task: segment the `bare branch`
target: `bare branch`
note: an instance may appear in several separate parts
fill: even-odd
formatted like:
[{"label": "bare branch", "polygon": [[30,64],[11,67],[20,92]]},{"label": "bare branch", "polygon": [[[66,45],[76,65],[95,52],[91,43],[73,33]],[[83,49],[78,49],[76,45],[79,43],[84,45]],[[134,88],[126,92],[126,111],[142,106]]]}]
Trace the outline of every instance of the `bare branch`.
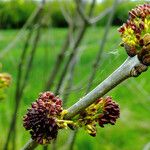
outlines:
[{"label": "bare branch", "polygon": [[51,71],[47,82],[45,86],[45,90],[47,90],[51,89],[51,88],[53,85],[54,81],[56,77],[63,62],[65,55],[65,53],[68,49],[70,45],[71,40],[70,42],[70,40],[73,38],[70,38],[75,31],[76,29],[73,21],[73,24],[69,24],[69,27],[68,32],[65,39],[64,43],[61,49],[59,54],[58,55],[56,59],[55,65],[53,67],[52,71]]},{"label": "bare branch", "polygon": [[[91,104],[98,98],[102,97],[104,95],[119,84],[123,82],[126,79],[135,75],[141,69],[137,70],[134,68],[141,65],[144,67],[146,67],[140,63],[136,55],[135,57],[129,58],[116,70],[107,78],[93,90],[85,96],[72,106],[68,109],[68,113],[65,118],[66,119],[68,119],[73,117],[79,113],[79,112],[83,110]],[[145,68],[142,70],[144,71],[147,69]]]},{"label": "bare branch", "polygon": [[89,92],[90,89],[93,83],[93,81],[95,77],[97,69],[98,68],[102,53],[103,53],[104,47],[106,42],[110,27],[111,27],[112,22],[114,15],[118,2],[118,0],[114,0],[113,7],[112,5],[112,10],[109,16],[105,29],[104,34],[101,41],[98,53],[97,53],[95,61],[93,65],[92,72],[90,76],[88,84],[86,93]]},{"label": "bare branch", "polygon": [[0,54],[0,58],[2,58],[15,46],[20,39],[22,39],[22,38],[24,34],[26,29],[33,24],[34,20],[36,20],[39,15],[41,12],[44,6],[44,4],[45,0],[43,0],[36,9],[31,15],[28,19],[26,23],[24,25],[20,31],[16,36],[13,41],[9,44],[3,49],[1,50]]},{"label": "bare branch", "polygon": [[[80,0],[75,0],[76,2],[77,8],[79,13],[81,17],[84,21],[85,22],[88,24],[94,24],[98,22],[99,21],[108,14],[112,11],[113,7],[110,7],[105,10],[102,12],[97,16],[92,18],[85,15],[85,14],[82,9],[82,8],[79,3]],[[120,1],[122,0],[118,0],[118,3],[122,2]]]},{"label": "bare branch", "polygon": [[36,142],[31,139],[26,143],[26,145],[20,150],[31,150],[35,149],[38,145]]},{"label": "bare branch", "polygon": [[60,8],[63,15],[66,21],[69,25],[72,25],[73,23],[72,17],[70,16],[68,12],[65,8],[66,7],[62,6],[62,4],[58,3],[60,4]]}]

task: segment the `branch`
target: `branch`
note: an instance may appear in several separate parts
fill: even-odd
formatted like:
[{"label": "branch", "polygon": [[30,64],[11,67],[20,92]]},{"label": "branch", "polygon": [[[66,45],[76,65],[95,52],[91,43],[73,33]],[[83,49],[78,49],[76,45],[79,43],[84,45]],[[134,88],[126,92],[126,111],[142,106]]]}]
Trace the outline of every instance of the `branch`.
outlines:
[{"label": "branch", "polygon": [[[59,79],[55,93],[56,95],[59,94],[61,86],[66,75],[68,69],[70,65],[70,63],[75,56],[78,52],[78,47],[80,44],[83,38],[86,31],[87,27],[88,24],[85,22],[84,21],[83,25],[82,25],[78,35],[77,34],[77,39],[76,39],[71,52],[67,61],[62,72],[60,79]],[[93,0],[93,2],[90,7],[89,16],[91,16],[94,8],[95,2],[95,0]],[[80,5],[81,4],[80,2],[82,1],[79,1]]]},{"label": "branch", "polygon": [[38,146],[38,145],[35,141],[34,142],[31,138],[21,150],[32,150]]},{"label": "branch", "polygon": [[[84,13],[82,8],[79,3],[80,0],[75,0],[76,2],[77,8],[79,13],[81,17],[84,21],[85,22],[90,25],[90,24],[94,24],[98,22],[99,21],[108,14],[112,11],[113,7],[110,7],[105,10],[102,12],[97,16],[93,18],[91,18],[85,15],[85,13]],[[121,1],[121,0],[120,1],[118,0],[118,3],[122,2]]]},{"label": "branch", "polygon": [[[73,117],[79,113],[91,104],[97,99],[103,96],[108,92],[121,83],[125,80],[129,78],[130,77],[134,77],[145,71],[147,68],[146,66],[140,63],[137,57],[138,56],[133,56],[135,57],[130,57],[117,69],[107,78],[100,84],[94,89],[92,91],[82,98],[72,106],[68,109],[68,113],[65,117],[65,119],[69,119]],[[29,150],[28,148],[34,149],[37,145],[35,147],[35,142],[30,140],[30,142],[28,142],[22,150]]]},{"label": "branch", "polygon": [[[65,119],[69,119],[73,117],[90,105],[97,99],[103,96],[112,89],[121,83],[125,80],[130,77],[136,76],[140,74],[142,72],[146,70],[147,67],[139,62],[137,56],[133,56],[135,57],[130,57],[116,70],[107,78],[93,90],[85,96],[82,98],[76,103],[68,109],[68,113],[65,117]],[[141,72],[140,71],[141,68]],[[137,69],[138,67],[138,70]]]},{"label": "branch", "polygon": [[96,74],[97,68],[98,68],[102,53],[103,53],[104,47],[106,43],[108,34],[109,32],[109,30],[111,26],[112,22],[115,12],[116,8],[118,4],[118,0],[114,0],[111,12],[108,19],[105,29],[104,34],[101,41],[98,53],[97,53],[95,61],[93,65],[92,72],[90,76],[89,81],[87,87],[86,93],[90,91],[92,84]]},{"label": "branch", "polygon": [[24,35],[24,31],[30,26],[31,26],[34,21],[38,17],[42,10],[44,6],[45,2],[44,0],[43,0],[33,13],[31,15],[26,22],[20,31],[16,36],[13,41],[9,44],[3,49],[1,50],[0,54],[0,58],[2,58],[13,48],[22,37]]},{"label": "branch", "polygon": [[68,12],[64,7],[65,6],[63,6],[59,3],[60,8],[63,15],[66,21],[69,25],[72,25],[73,24],[73,20],[71,16],[70,16]]},{"label": "branch", "polygon": [[68,32],[65,39],[64,43],[61,49],[59,54],[58,55],[56,59],[56,61],[53,67],[51,72],[50,73],[46,84],[45,85],[44,89],[47,90],[51,89],[53,85],[54,81],[56,77],[59,72],[65,57],[65,54],[68,49],[70,45],[70,39],[72,38],[70,38],[72,35],[76,30],[75,25],[73,24],[69,24],[69,27]]},{"label": "branch", "polygon": [[[118,2],[118,0],[114,0],[111,13],[110,13],[105,29],[103,37],[101,41],[99,50],[96,56],[95,62],[94,62],[91,74],[90,75],[87,85],[86,91],[86,95],[89,92],[93,84],[93,81],[95,77],[99,64],[102,53],[104,49],[105,44],[107,40],[108,33],[113,19],[114,15]],[[70,135],[74,137],[71,137],[71,138],[73,141],[71,143],[69,150],[72,150],[73,148],[73,144],[75,143],[75,139],[77,135],[76,136],[77,132],[78,131],[74,131],[74,135]],[[69,138],[70,141],[70,137]]]}]

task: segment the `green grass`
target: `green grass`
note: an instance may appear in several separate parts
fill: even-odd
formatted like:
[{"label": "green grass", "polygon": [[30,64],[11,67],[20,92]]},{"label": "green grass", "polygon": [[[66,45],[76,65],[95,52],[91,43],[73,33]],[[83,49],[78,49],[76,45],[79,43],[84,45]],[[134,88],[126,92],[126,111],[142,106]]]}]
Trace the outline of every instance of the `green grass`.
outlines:
[{"label": "green grass", "polygon": [[[99,150],[97,149],[106,150],[139,150],[143,149],[144,145],[150,141],[150,121],[149,117],[150,111],[150,86],[149,82],[150,72],[148,71],[137,78],[130,79],[124,82],[107,94],[111,96],[120,104],[121,110],[121,116],[116,125],[114,126],[109,125],[104,128],[98,128],[98,132],[95,138],[91,137],[81,128],[75,144],[75,150]],[[39,44],[33,64],[32,71],[30,75],[29,83],[27,84],[17,117],[18,118],[17,125],[17,149],[19,149],[27,142],[30,137],[29,133],[22,127],[22,117],[30,105],[37,97],[39,92],[41,92],[51,69],[55,61],[57,55],[65,38],[66,33],[66,29],[53,29],[49,30],[44,30]],[[99,48],[100,40],[103,34],[104,29],[100,27],[98,28],[89,28],[85,35],[85,37],[80,46],[81,51],[80,54],[80,58],[77,63],[74,79],[74,87],[80,87],[76,90],[71,90],[68,105],[69,106],[77,101],[84,95],[89,76],[91,72],[91,65],[97,54]],[[3,71],[9,72],[12,76],[13,80],[10,88],[6,91],[7,95],[6,99],[0,102],[0,150],[3,147],[8,130],[14,106],[14,94],[16,81],[17,65],[24,42],[24,36],[11,51],[1,60],[3,66]],[[118,32],[116,31],[116,27],[112,27],[110,32],[100,64],[94,82],[93,88],[106,78],[111,73],[125,60],[127,56],[123,49],[119,47],[120,38]],[[9,42],[13,40],[18,31],[14,30],[2,30],[0,33],[0,49],[2,50]],[[59,148],[62,149],[63,144],[67,141],[67,137],[70,133],[69,130],[63,130],[58,138],[59,142]],[[33,46],[31,42],[29,46]],[[66,60],[68,55],[66,54]],[[9,148],[11,150],[11,144]]]}]

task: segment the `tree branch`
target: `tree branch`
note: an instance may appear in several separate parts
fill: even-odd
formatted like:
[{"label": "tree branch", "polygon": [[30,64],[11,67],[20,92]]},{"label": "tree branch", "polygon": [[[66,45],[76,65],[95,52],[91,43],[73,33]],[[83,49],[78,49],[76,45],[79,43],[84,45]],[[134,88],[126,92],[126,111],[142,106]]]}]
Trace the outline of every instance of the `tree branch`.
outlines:
[{"label": "tree branch", "polygon": [[[94,89],[85,96],[82,98],[68,109],[68,112],[66,116],[65,115],[65,119],[70,119],[74,117],[74,116],[78,114],[87,107],[94,102],[94,101],[103,96],[108,92],[121,83],[125,80],[129,78],[129,77],[133,77],[138,75],[146,70],[147,68],[146,66],[140,63],[137,57],[138,56],[133,56],[135,57],[130,58],[132,57],[127,58],[127,60],[117,69],[107,78],[100,84]],[[33,149],[38,145],[35,145],[35,142],[30,140],[30,142],[28,142],[22,150],[28,150],[28,149],[30,146],[32,150]]]},{"label": "tree branch", "polygon": [[[75,0],[77,7],[79,13],[81,17],[84,21],[85,22],[90,25],[90,24],[94,24],[98,22],[99,21],[108,14],[112,11],[113,7],[110,7],[105,10],[98,15],[98,16],[91,18],[88,16],[87,17],[85,13],[84,13],[82,8],[79,3],[80,0]],[[118,0],[118,3],[122,2],[120,1],[122,0]]]},{"label": "tree branch", "polygon": [[79,113],[90,105],[97,99],[103,96],[112,89],[121,83],[126,79],[130,77],[132,77],[137,75],[141,72],[139,72],[140,69],[137,70],[138,67],[136,66],[142,66],[139,68],[145,68],[141,71],[145,71],[146,70],[146,66],[142,65],[139,61],[137,57],[138,56],[133,56],[135,57],[130,57],[116,70],[107,78],[100,84],[94,89],[92,91],[82,98],[72,106],[68,109],[68,113],[65,117],[65,119],[69,119],[73,117]]},{"label": "tree branch", "polygon": [[45,0],[42,0],[40,4],[39,5],[31,15],[26,22],[20,31],[16,36],[13,41],[9,44],[3,49],[1,50],[0,54],[0,58],[2,58],[14,47],[21,38],[23,36],[24,32],[27,28],[33,24],[33,23],[37,18],[41,12],[44,6],[45,2]]},{"label": "tree branch", "polygon": [[89,79],[88,86],[87,84],[87,89],[86,93],[89,92],[93,83],[93,81],[95,77],[97,69],[98,68],[102,53],[103,53],[104,47],[106,43],[108,34],[109,32],[109,30],[111,26],[115,11],[118,4],[118,0],[114,0],[113,7],[112,5],[112,10],[109,16],[105,29],[104,34],[100,43],[100,45],[98,53],[97,53],[95,61],[93,65],[92,72]]}]

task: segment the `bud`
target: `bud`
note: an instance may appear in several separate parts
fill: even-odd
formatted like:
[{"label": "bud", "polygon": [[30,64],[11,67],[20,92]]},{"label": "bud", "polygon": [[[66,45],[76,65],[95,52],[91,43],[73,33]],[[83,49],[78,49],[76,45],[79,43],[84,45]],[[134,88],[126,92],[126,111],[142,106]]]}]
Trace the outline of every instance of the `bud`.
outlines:
[{"label": "bud", "polygon": [[145,5],[140,5],[130,11],[129,12],[129,18],[126,23],[125,23],[120,27],[118,31],[120,32],[122,39],[123,46],[124,46],[126,50],[128,55],[132,57],[136,55],[140,55],[141,51],[142,48],[144,43],[143,44],[143,39],[145,35],[150,33],[150,4],[143,4]]},{"label": "bud", "polygon": [[57,116],[58,118],[61,114],[62,110],[62,100],[54,95],[53,93],[49,92],[45,92],[40,94],[38,99],[34,102],[32,103],[31,108],[29,108],[27,113],[24,117],[23,120],[23,125],[27,131],[28,130],[29,130],[32,138],[34,140],[38,143],[41,144],[47,144],[51,142],[51,140],[55,139],[57,135],[59,127],[58,128],[57,121]]}]

